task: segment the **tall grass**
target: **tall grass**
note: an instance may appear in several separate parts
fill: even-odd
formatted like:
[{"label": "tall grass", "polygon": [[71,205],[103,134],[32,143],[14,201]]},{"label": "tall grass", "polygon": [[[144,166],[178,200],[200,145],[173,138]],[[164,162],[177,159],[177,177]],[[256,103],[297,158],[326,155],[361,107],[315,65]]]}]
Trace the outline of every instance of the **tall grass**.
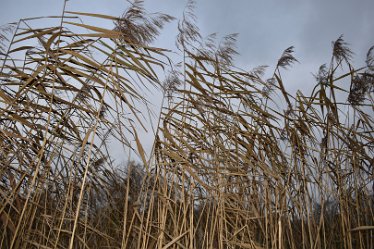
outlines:
[{"label": "tall grass", "polygon": [[[293,95],[288,92],[282,74],[297,61],[293,54],[293,47],[288,48],[281,54],[270,80],[264,78],[265,66],[249,71],[238,69],[234,63],[236,34],[228,35],[218,42],[213,34],[204,40],[194,22],[193,2],[189,2],[183,19],[179,21],[177,43],[181,60],[180,67],[173,66],[167,50],[150,46],[164,24],[174,18],[161,14],[147,14],[138,0],[119,18],[96,14],[62,11],[61,21],[59,26],[32,29],[32,19],[23,19],[8,28],[2,29],[1,41],[0,142],[0,248],[293,248],[374,248],[373,121],[374,62],[373,47],[369,50],[365,66],[357,69],[351,64],[352,52],[341,36],[333,43],[331,62],[320,67],[313,90],[308,96],[299,91]],[[144,149],[140,134],[147,124],[148,101],[144,96],[147,88],[159,89],[163,94],[162,107],[154,136],[154,143],[150,156]],[[114,141],[138,156],[139,161],[117,165],[114,157]],[[108,29],[82,23],[86,16],[114,22],[116,28]]]}]

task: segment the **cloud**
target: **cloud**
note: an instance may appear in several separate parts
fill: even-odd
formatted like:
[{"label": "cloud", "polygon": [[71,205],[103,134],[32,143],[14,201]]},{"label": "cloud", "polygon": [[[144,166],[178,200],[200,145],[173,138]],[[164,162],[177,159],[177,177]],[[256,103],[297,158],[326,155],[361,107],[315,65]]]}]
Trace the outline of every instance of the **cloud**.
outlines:
[{"label": "cloud", "polygon": [[362,57],[374,42],[374,24],[372,21],[372,11],[374,8],[374,2],[369,0],[356,1],[342,0],[327,1],[317,0],[309,4],[309,11],[305,17],[306,21],[300,37],[300,42],[306,55],[311,57],[314,61],[322,57],[327,53],[331,53],[331,41],[336,40],[342,33],[347,42],[351,44],[352,49],[356,54],[356,60],[363,59]]}]

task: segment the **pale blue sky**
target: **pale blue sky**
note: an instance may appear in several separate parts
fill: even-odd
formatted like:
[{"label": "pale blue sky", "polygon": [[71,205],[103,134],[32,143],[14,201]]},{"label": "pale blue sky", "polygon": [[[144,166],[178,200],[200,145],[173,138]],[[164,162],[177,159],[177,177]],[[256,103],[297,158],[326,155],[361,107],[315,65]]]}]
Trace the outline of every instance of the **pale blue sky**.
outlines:
[{"label": "pale blue sky", "polygon": [[[270,65],[269,72],[271,72],[283,50],[290,46],[295,46],[295,56],[300,62],[284,73],[286,89],[293,91],[301,88],[307,95],[314,83],[312,73],[317,72],[319,65],[330,62],[331,52],[331,42],[336,39],[342,34],[355,54],[354,63],[357,67],[364,65],[366,53],[370,47],[374,45],[374,22],[373,18],[374,0],[255,0],[199,0],[197,4],[196,14],[203,37],[217,31],[221,36],[231,33],[239,33],[238,44],[237,44],[240,55],[235,58],[238,66],[248,70],[259,65]],[[0,0],[0,24],[16,21],[21,18],[39,16],[60,15],[64,0]],[[67,10],[82,12],[92,12],[119,16],[130,5],[124,0],[68,0],[67,5]],[[150,12],[162,12],[177,17],[182,15],[187,0],[145,0],[145,7]],[[177,32],[177,21],[165,27],[164,31],[155,45],[173,49]]]},{"label": "pale blue sky", "polygon": [[[363,65],[367,50],[374,44],[374,21],[372,15],[374,4],[374,0],[262,0],[199,0],[197,4],[196,14],[198,18],[198,24],[204,36],[214,32],[224,35],[230,33],[239,33],[238,49],[240,53],[236,61],[242,67],[246,69],[265,64],[270,66],[274,65],[284,49],[292,45],[295,46],[295,55],[301,63],[296,65],[290,75],[289,87],[293,89],[298,87],[296,80],[301,78],[312,81],[311,73],[316,71],[321,64],[328,63],[331,55],[331,42],[343,34],[345,39],[350,45],[355,54],[354,60],[357,66]],[[20,18],[27,17],[50,15],[57,15],[62,12],[63,0],[1,0],[0,17],[0,24],[15,21]],[[124,0],[68,0],[67,9],[74,11],[103,13],[118,16],[124,11],[129,4]],[[163,12],[180,18],[187,0],[145,0],[145,7],[150,12]],[[176,22],[167,26],[156,45],[163,46],[169,48],[174,45],[174,37],[176,33]]]},{"label": "pale blue sky", "polygon": [[[263,1],[255,0],[199,0],[197,4],[196,13],[199,25],[204,36],[216,31],[223,35],[229,33],[239,33],[238,49],[241,54],[238,58],[239,64],[253,66],[263,64],[272,65],[284,49],[291,45],[295,45],[296,55],[302,64],[321,64],[328,61],[331,51],[331,41],[344,34],[345,40],[350,43],[353,50],[356,54],[356,59],[358,63],[362,61],[366,52],[374,43],[374,21],[372,15],[374,8],[374,1],[370,0],[270,0]],[[0,17],[0,24],[15,21],[20,18],[49,15],[57,15],[62,12],[63,0],[1,0]],[[69,0],[67,10],[102,13],[118,16],[127,8],[128,2],[124,0]],[[151,12],[163,12],[178,17],[182,14],[186,0],[145,0],[145,7]],[[174,44],[176,22],[166,28],[159,44],[170,46]]]}]

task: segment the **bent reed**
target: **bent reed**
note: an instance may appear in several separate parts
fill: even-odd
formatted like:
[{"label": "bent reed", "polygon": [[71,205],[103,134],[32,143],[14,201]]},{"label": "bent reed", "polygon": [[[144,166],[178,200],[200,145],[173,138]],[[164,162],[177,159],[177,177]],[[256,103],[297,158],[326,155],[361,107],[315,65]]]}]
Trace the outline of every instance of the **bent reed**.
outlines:
[{"label": "bent reed", "polygon": [[[236,34],[227,35],[218,41],[215,34],[203,39],[195,23],[194,2],[190,0],[178,25],[177,50],[172,55],[169,50],[150,46],[164,25],[174,19],[170,15],[146,13],[140,1],[134,1],[121,17],[67,11],[65,5],[62,16],[20,20],[1,29],[0,124],[0,248],[175,248],[251,248],[307,249],[323,248],[374,249],[374,190],[373,179],[374,151],[373,136],[374,46],[369,51],[364,66],[356,69],[351,62],[353,54],[342,36],[333,42],[331,62],[320,67],[313,91],[307,95],[299,91],[290,95],[282,76],[296,61],[293,47],[287,48],[281,55],[270,78],[266,80],[264,65],[249,71],[236,68],[234,59]],[[140,134],[154,121],[146,94],[149,89],[157,89],[162,97],[161,109],[154,130],[152,151],[147,153]],[[136,161],[114,157],[113,143],[137,156]],[[115,28],[109,29],[83,23],[86,18],[114,22]],[[56,19],[62,21],[57,26],[33,28],[33,22],[42,20],[45,25]],[[128,160],[119,165],[117,160]]]}]

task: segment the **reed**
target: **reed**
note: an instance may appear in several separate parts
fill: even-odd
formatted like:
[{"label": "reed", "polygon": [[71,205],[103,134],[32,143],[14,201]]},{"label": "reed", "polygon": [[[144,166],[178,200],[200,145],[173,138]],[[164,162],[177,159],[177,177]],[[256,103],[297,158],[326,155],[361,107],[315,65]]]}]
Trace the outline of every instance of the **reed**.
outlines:
[{"label": "reed", "polygon": [[[65,6],[59,20],[60,26],[33,28],[32,23],[35,19],[23,19],[1,30],[0,43],[1,58],[0,91],[0,248],[251,248],[308,249],[323,248],[374,249],[373,125],[374,49],[370,49],[363,67],[355,68],[351,61],[353,53],[342,37],[333,42],[331,62],[320,67],[313,91],[307,95],[299,91],[291,95],[281,75],[297,61],[293,54],[294,48],[290,46],[281,54],[270,80],[263,77],[265,66],[249,71],[241,70],[234,65],[236,34],[224,36],[220,42],[214,34],[203,39],[194,21],[194,2],[190,1],[178,26],[177,49],[180,61],[172,61],[169,50],[150,46],[166,22],[174,20],[170,15],[146,13],[140,1],[134,1],[121,17],[67,11]],[[152,120],[147,118],[148,102],[145,89],[158,89],[163,97],[151,153],[146,152],[140,134]],[[119,165],[114,157],[113,146],[115,142],[139,158]],[[80,22],[87,16],[115,23],[112,30]],[[45,24],[53,17],[41,18]]]}]

